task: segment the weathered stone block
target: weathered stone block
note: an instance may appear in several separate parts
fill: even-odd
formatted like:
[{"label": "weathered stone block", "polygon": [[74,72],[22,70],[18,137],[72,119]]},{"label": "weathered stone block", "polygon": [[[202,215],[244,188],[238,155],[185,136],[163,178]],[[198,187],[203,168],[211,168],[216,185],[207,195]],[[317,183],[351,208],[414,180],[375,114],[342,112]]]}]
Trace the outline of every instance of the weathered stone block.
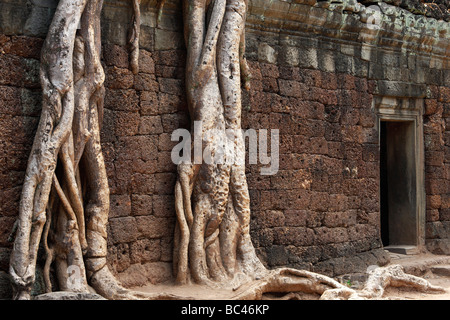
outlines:
[{"label": "weathered stone block", "polygon": [[105,71],[106,72],[105,87],[113,89],[128,89],[132,87],[134,82],[134,77],[132,73],[129,69],[123,68],[118,68],[114,66],[112,67],[107,67]]},{"label": "weathered stone block", "polygon": [[164,93],[167,93],[175,95],[180,95],[178,96],[184,95],[184,81],[180,79],[174,79],[158,78],[158,80],[160,87],[160,91]]},{"label": "weathered stone block", "polygon": [[310,212],[306,210],[301,210],[291,209],[289,210],[285,210],[284,213],[284,217],[285,225],[289,227],[305,227],[306,225],[307,218],[310,213]]},{"label": "weathered stone block", "polygon": [[139,134],[145,135],[150,134],[159,134],[163,133],[163,128],[160,116],[144,116],[140,118],[139,131],[138,129]]},{"label": "weathered stone block", "polygon": [[274,230],[274,244],[281,245],[306,246],[313,245],[315,233],[312,229],[303,227],[276,227],[272,230]]},{"label": "weathered stone block", "polygon": [[152,174],[150,174],[136,173],[131,176],[131,189],[132,193],[139,194],[150,194],[154,192],[155,188],[155,176]]},{"label": "weathered stone block", "polygon": [[136,219],[137,227],[138,231],[137,235],[149,239],[153,239],[165,237],[170,237],[173,232],[173,225],[171,219],[155,217],[156,216],[137,216]]},{"label": "weathered stone block", "polygon": [[[139,118],[139,112],[113,111],[106,109],[104,110],[103,133],[108,132],[114,132],[118,136],[129,136],[134,135],[138,132]],[[106,136],[102,136],[102,141],[106,142],[111,141],[111,137]]]},{"label": "weathered stone block", "polygon": [[134,88],[137,90],[141,91],[145,91],[158,92],[159,90],[159,85],[154,74],[140,73],[138,73],[135,77]]},{"label": "weathered stone block", "polygon": [[139,110],[139,97],[135,90],[129,89],[124,90],[120,89],[116,90],[112,89],[107,89],[105,96],[105,108],[116,111],[130,111],[130,112]]},{"label": "weathered stone block", "polygon": [[161,254],[160,239],[141,239],[131,244],[130,249],[131,249],[130,254],[132,264],[137,263],[156,262],[160,260]]},{"label": "weathered stone block", "polygon": [[153,74],[155,74],[155,65],[151,52],[142,49],[140,50],[139,51],[139,72]]},{"label": "weathered stone block", "polygon": [[145,194],[141,195],[137,194],[133,194],[131,197],[131,214],[134,216],[146,215],[150,215],[152,212],[153,203],[153,199],[151,195],[147,195]]},{"label": "weathered stone block", "polygon": [[137,240],[138,234],[138,228],[135,217],[120,217],[116,218],[110,218],[109,223],[111,230],[111,237],[114,244],[121,243],[132,242]]},{"label": "weathered stone block", "polygon": [[416,84],[397,81],[379,80],[377,82],[377,86],[374,93],[385,96],[402,97],[418,98],[422,98],[426,96],[426,85],[422,84]]},{"label": "weathered stone block", "polygon": [[266,43],[261,43],[258,48],[258,60],[265,63],[274,64],[277,62],[278,54],[275,49]]},{"label": "weathered stone block", "polygon": [[159,194],[153,196],[153,215],[156,217],[160,217],[171,218],[175,216],[175,201],[174,196],[170,194],[168,195]]},{"label": "weathered stone block", "polygon": [[123,217],[129,216],[131,213],[131,201],[129,195],[111,195],[110,198],[110,211],[109,216],[110,218]]},{"label": "weathered stone block", "polygon": [[158,93],[151,91],[142,91],[140,97],[140,109],[141,115],[145,116],[154,115],[158,115],[159,113],[160,106],[159,105],[159,98]]},{"label": "weathered stone block", "polygon": [[106,65],[109,66],[114,66],[118,68],[128,68],[129,66],[129,56],[128,52],[124,46],[121,46],[113,44],[105,44],[103,48],[103,57]]},{"label": "weathered stone block", "polygon": [[155,43],[154,41],[155,50],[168,50],[179,49],[183,47],[184,46],[184,42],[183,38],[182,33],[173,31],[156,28],[155,29]]}]

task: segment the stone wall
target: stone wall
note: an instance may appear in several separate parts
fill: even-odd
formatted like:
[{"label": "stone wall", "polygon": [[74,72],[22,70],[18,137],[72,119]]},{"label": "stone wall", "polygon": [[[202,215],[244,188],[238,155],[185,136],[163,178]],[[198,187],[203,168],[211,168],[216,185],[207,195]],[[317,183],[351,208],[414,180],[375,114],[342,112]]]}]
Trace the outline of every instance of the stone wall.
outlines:
[{"label": "stone wall", "polygon": [[378,192],[379,184],[377,133],[374,129],[375,117],[371,109],[373,89],[373,84],[366,79],[343,73],[336,73],[290,66],[278,66],[261,62],[251,62],[253,73],[252,90],[248,95],[249,108],[243,114],[245,127],[261,128],[280,128],[280,169],[277,174],[270,177],[261,177],[256,168],[250,168],[248,177],[254,217],[251,230],[260,254],[270,267],[287,265],[299,268],[304,268],[327,274],[342,274],[350,270],[365,270],[368,264],[375,264],[383,258],[377,249],[381,247],[379,239],[378,197],[372,197]]},{"label": "stone wall", "polygon": [[[385,264],[388,259],[380,241],[379,190],[379,145],[374,97],[404,98],[423,101],[426,207],[425,243],[435,253],[450,253],[450,135],[446,128],[450,128],[449,24],[382,3],[370,9],[354,1],[321,1],[314,5],[315,1],[272,1],[254,0],[250,2],[247,26],[247,54],[252,72],[251,91],[243,93],[243,129],[280,129],[280,168],[275,176],[261,176],[259,170],[262,165],[247,165],[252,211],[251,233],[258,254],[268,267],[294,266],[333,275],[363,271],[371,264]],[[139,74],[133,75],[129,69],[126,39],[131,17],[131,7],[127,1],[107,0],[103,12],[103,62],[107,77],[102,141],[111,192],[111,208],[108,231],[109,263],[125,286],[164,281],[171,276],[172,240],[175,214],[173,192],[176,175],[175,165],[171,161],[170,152],[175,143],[169,138],[174,129],[189,127],[189,118],[183,90],[185,51],[182,36],[179,1],[168,1],[160,24],[156,26],[155,1],[143,1],[142,6],[142,30]],[[2,0],[0,27],[0,271],[7,271],[9,251],[12,245],[8,238],[18,212],[18,204],[27,159],[40,113],[39,54],[45,32],[56,4],[53,0],[16,1]]]}]

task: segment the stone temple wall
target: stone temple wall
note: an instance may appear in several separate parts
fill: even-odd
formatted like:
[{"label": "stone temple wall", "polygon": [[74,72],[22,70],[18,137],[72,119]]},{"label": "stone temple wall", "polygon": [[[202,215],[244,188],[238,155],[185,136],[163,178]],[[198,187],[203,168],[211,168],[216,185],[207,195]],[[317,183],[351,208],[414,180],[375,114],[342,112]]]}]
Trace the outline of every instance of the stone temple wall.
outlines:
[{"label": "stone temple wall", "polygon": [[[450,130],[450,23],[377,1],[363,5],[355,1],[274,1],[250,0],[247,24],[247,55],[252,73],[251,90],[243,93],[243,129],[279,129],[280,139],[279,172],[271,176],[262,176],[259,170],[266,165],[247,165],[252,211],[251,235],[259,256],[268,267],[290,266],[333,275],[363,271],[371,264],[385,264],[389,259],[382,247],[380,232],[380,157],[377,107],[379,101],[390,100],[395,113],[402,112],[402,106],[415,106],[423,124],[424,193],[423,220],[420,229],[421,245],[436,253],[450,254]],[[108,260],[113,270],[125,286],[162,282],[171,277],[172,239],[175,219],[173,190],[176,177],[176,166],[171,162],[172,132],[178,128],[189,128],[189,118],[184,93],[185,49],[182,34],[180,0],[167,0],[160,25],[156,26],[156,0],[143,1],[140,47],[140,73],[134,76],[130,70],[126,42],[131,16],[131,5],[128,1],[106,0],[103,11],[103,62],[107,77],[102,140],[111,193],[111,207],[108,230]],[[11,243],[8,238],[18,213],[18,204],[28,156],[40,114],[39,53],[57,0],[0,0],[0,275],[7,272]]]}]

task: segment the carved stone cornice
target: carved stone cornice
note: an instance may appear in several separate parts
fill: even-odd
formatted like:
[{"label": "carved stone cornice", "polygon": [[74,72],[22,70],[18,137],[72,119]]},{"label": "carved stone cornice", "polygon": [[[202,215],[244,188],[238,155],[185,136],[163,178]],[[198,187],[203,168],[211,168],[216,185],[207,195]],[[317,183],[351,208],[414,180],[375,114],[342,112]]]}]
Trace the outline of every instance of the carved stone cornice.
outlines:
[{"label": "carved stone cornice", "polygon": [[416,15],[404,9],[381,2],[376,5],[367,7],[353,0],[345,0],[329,2],[319,2],[308,0],[249,0],[249,14],[247,18],[247,28],[256,32],[272,33],[289,35],[325,37],[330,39],[343,40],[356,43],[390,48],[403,51],[413,51],[420,53],[437,55],[447,59],[450,54],[450,23],[421,15]]}]

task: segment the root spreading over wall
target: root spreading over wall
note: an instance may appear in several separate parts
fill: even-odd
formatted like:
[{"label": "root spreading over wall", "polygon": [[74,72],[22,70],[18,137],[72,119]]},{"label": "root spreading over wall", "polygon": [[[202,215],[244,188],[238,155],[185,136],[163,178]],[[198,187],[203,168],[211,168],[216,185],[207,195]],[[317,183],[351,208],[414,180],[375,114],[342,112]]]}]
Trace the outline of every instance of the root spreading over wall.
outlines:
[{"label": "root spreading over wall", "polygon": [[[248,0],[183,0],[184,32],[187,50],[186,73],[186,93],[192,124],[201,122],[201,130],[192,132],[191,161],[181,161],[178,165],[178,178],[175,189],[176,223],[173,264],[176,279],[179,284],[195,283],[218,288],[229,288],[232,293],[229,299],[261,299],[264,293],[301,292],[318,294],[323,299],[339,299],[380,298],[387,286],[410,286],[423,291],[440,291],[425,280],[406,274],[397,266],[375,269],[362,291],[355,291],[326,276],[301,270],[288,269],[266,270],[257,256],[250,237],[250,200],[245,171],[245,145],[241,130],[241,87],[249,88],[250,75],[245,56],[245,23]],[[47,291],[51,291],[50,266],[54,264],[60,290],[89,293],[90,287],[107,299],[182,299],[183,297],[162,293],[154,295],[124,290],[112,275],[106,263],[106,227],[109,209],[109,193],[107,177],[100,142],[100,130],[102,119],[105,75],[100,62],[100,14],[103,0],[60,0],[42,51],[41,68],[41,80],[43,92],[43,104],[41,117],[29,160],[23,188],[14,247],[11,255],[10,272],[14,285],[15,299],[29,299],[31,286],[34,282],[36,261],[40,243],[44,246],[47,259],[44,269]],[[139,70],[139,31],[140,19],[139,0],[133,0],[134,17],[130,41],[131,70],[136,74]],[[195,144],[201,142],[201,157],[194,153]],[[209,155],[211,161],[205,161],[204,154]],[[77,273],[76,282],[72,277],[72,272]]]}]

